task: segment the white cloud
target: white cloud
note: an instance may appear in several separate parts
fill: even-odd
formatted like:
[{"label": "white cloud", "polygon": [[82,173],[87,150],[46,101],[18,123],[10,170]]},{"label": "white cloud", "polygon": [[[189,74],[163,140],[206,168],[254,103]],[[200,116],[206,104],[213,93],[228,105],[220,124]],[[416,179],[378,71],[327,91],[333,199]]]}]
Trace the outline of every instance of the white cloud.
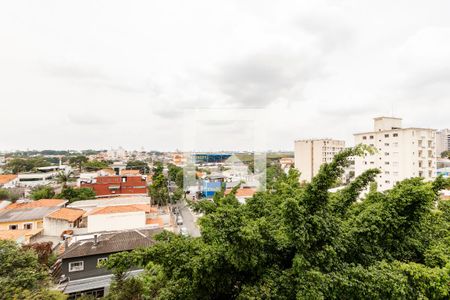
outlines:
[{"label": "white cloud", "polygon": [[[120,145],[131,148],[175,149],[180,147],[181,117],[185,109],[200,108],[267,108],[268,147],[274,149],[292,149],[294,139],[326,136],[346,139],[351,144],[353,132],[371,129],[371,117],[393,113],[404,118],[406,124],[439,128],[450,127],[448,120],[450,85],[450,35],[449,2],[442,0],[424,1],[362,1],[352,0],[330,1],[287,1],[280,3],[269,1],[170,1],[166,2],[80,1],[74,3],[50,0],[36,2],[20,0],[0,3],[0,104],[1,110],[0,127],[9,129],[0,132],[0,149],[33,148],[107,148]],[[213,148],[221,143],[205,137],[205,148]],[[236,149],[246,149],[246,138],[236,139]]]}]

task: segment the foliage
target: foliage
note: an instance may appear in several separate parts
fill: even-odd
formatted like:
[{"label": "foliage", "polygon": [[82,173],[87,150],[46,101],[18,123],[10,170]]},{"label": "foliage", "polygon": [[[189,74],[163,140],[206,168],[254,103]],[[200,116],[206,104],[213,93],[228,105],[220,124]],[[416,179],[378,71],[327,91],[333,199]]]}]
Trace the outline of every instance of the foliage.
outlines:
[{"label": "foliage", "polygon": [[10,193],[5,189],[1,189],[0,187],[0,200],[8,200],[10,197]]},{"label": "foliage", "polygon": [[39,263],[37,254],[32,249],[24,249],[12,241],[0,240],[0,299],[66,299],[63,295],[58,292],[52,292],[47,289],[50,281],[48,272],[43,265]]},{"label": "foliage", "polygon": [[183,188],[183,179],[184,175],[183,172],[183,168],[177,166],[173,164],[169,164],[168,167],[168,177],[171,182],[174,181],[178,188]]},{"label": "foliage", "polygon": [[109,163],[105,161],[95,160],[91,160],[93,161],[88,161],[83,164],[84,169],[89,172],[93,171],[97,171],[109,167]]},{"label": "foliage", "polygon": [[22,248],[25,250],[32,249],[38,256],[38,262],[43,265],[49,265],[49,259],[52,254],[52,242],[41,242],[39,243],[35,243],[24,245]]},{"label": "foliage", "polygon": [[71,202],[81,200],[86,200],[95,198],[96,195],[94,191],[90,188],[83,188],[65,187],[61,192],[61,193],[56,196],[56,198],[69,200],[67,201]]},{"label": "foliage", "polygon": [[127,162],[126,169],[131,169],[138,170],[143,174],[148,174],[150,170],[150,169],[147,163],[143,161],[137,160],[131,160]]},{"label": "foliage", "polygon": [[69,159],[69,163],[70,165],[78,168],[79,172],[81,172],[83,166],[87,161],[88,163],[88,159],[86,156],[82,155],[76,155],[78,156],[70,157]]},{"label": "foliage", "polygon": [[375,169],[364,172],[343,189],[332,194],[328,191],[343,174],[351,156],[362,155],[371,149],[358,146],[338,153],[332,162],[323,165],[310,184],[299,185],[298,172],[292,170],[287,174],[275,173],[267,191],[257,193],[244,204],[239,204],[233,193],[226,195],[220,190],[211,201],[203,200],[193,205],[195,209],[203,212],[204,216],[199,220],[202,234],[199,238],[185,237],[169,233],[162,233],[154,246],[124,255],[112,255],[106,263],[107,268],[125,270],[137,265],[147,268],[141,278],[146,284],[138,296],[154,299],[411,299],[448,299],[450,291],[450,204],[439,201],[438,192],[445,187],[450,187],[450,182],[440,177],[433,182],[425,182],[419,178],[404,180],[388,191],[382,193],[372,188],[361,201],[357,201],[361,193],[373,182],[379,171]]},{"label": "foliage", "polygon": [[66,188],[67,184],[70,182],[74,181],[75,179],[73,176],[73,172],[71,172],[67,173],[63,171],[59,171],[55,179],[60,184],[61,184],[62,189]]},{"label": "foliage", "polygon": [[5,170],[11,173],[16,174],[24,172],[30,172],[35,170],[36,168],[41,167],[48,166],[49,162],[44,158],[39,156],[40,157],[35,157],[23,158],[17,157],[10,160],[7,163],[4,167]]},{"label": "foliage", "polygon": [[449,158],[450,160],[450,151],[448,150],[444,151],[441,153],[441,158]]},{"label": "foliage", "polygon": [[169,197],[168,182],[164,175],[160,172],[155,178],[155,174],[152,179],[152,183],[149,187],[149,196],[151,197],[152,203],[158,205],[158,206],[162,206],[166,205],[169,201]]},{"label": "foliage", "polygon": [[32,189],[30,195],[30,196],[33,200],[46,199],[50,199],[54,197],[55,196],[55,192],[53,188],[49,186],[45,185],[41,185],[33,188]]}]

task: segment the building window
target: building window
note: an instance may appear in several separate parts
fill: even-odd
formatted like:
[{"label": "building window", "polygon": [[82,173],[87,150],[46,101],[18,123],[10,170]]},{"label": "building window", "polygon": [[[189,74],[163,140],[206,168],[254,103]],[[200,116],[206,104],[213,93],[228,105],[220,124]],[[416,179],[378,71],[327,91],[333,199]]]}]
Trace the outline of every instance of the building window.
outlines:
[{"label": "building window", "polygon": [[23,227],[25,228],[23,229],[32,229],[33,225],[32,227],[32,223],[25,223]]},{"label": "building window", "polygon": [[393,133],[393,137],[398,137],[398,133]]},{"label": "building window", "polygon": [[389,137],[389,134],[385,134],[384,137],[387,138]]},{"label": "building window", "polygon": [[370,136],[370,139],[374,139],[374,136]]},{"label": "building window", "polygon": [[12,225],[9,225],[9,230],[17,230],[18,229],[18,225],[16,224]]},{"label": "building window", "polygon": [[368,138],[365,136],[363,136],[363,140],[366,140]]},{"label": "building window", "polygon": [[127,182],[127,177],[122,177],[122,182]]},{"label": "building window", "polygon": [[386,143],[383,145],[388,146],[389,146],[389,143]]},{"label": "building window", "polygon": [[386,160],[385,165],[389,165],[391,163],[387,161]]},{"label": "building window", "polygon": [[70,262],[69,265],[69,272],[83,271],[84,269],[84,262],[82,261],[78,261],[74,262]]},{"label": "building window", "polygon": [[102,262],[107,260],[107,257],[101,257],[103,258],[98,258],[97,261],[97,265]]}]

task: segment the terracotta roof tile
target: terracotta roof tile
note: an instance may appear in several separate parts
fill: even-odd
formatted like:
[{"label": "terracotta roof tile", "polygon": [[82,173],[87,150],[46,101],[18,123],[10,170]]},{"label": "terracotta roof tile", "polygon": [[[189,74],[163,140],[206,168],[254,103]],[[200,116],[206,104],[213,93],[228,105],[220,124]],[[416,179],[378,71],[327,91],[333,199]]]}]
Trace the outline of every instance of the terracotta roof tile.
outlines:
[{"label": "terracotta roof tile", "polygon": [[67,202],[67,200],[61,199],[41,199],[35,201],[19,203],[18,202],[10,204],[10,205],[5,208],[6,209],[17,209],[28,208],[49,207],[53,207],[62,205]]},{"label": "terracotta roof tile", "polygon": [[139,170],[121,170],[120,174],[123,175],[141,175]]},{"label": "terracotta roof tile", "polygon": [[4,175],[0,175],[0,184],[5,184],[17,178],[19,176],[12,174],[6,174]]},{"label": "terracotta roof tile", "polygon": [[141,204],[137,204],[135,205],[123,205],[113,206],[99,207],[90,212],[89,215],[106,214],[118,213],[135,212],[142,211],[147,212],[151,212],[155,210],[149,206],[151,205]]},{"label": "terracotta roof tile", "polygon": [[33,236],[38,234],[44,229],[40,228],[42,229],[19,230],[0,230],[0,240],[17,240],[21,237]]},{"label": "terracotta roof tile", "polygon": [[[250,188],[241,188],[236,191],[236,197],[251,197],[256,193],[256,189]],[[231,189],[225,191],[225,195],[229,194],[231,193]]]},{"label": "terracotta roof tile", "polygon": [[70,222],[73,222],[82,217],[85,212],[85,211],[81,209],[71,208],[62,208],[46,216],[48,217],[56,219],[66,220]]},{"label": "terracotta roof tile", "polygon": [[154,224],[160,226],[158,227],[162,227],[164,226],[164,222],[163,222],[162,218],[154,218],[152,219],[146,219],[146,224],[148,225],[152,225]]}]

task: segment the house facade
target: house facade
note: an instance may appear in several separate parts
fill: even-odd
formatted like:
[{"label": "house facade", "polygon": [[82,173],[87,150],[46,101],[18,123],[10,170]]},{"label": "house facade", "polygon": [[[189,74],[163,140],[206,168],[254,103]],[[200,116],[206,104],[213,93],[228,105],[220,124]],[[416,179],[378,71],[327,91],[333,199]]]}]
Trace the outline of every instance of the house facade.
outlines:
[{"label": "house facade", "polygon": [[81,182],[79,186],[86,188],[92,188],[96,194],[97,197],[105,197],[119,195],[146,195],[148,191],[146,180],[146,176],[100,176],[89,182]]}]

